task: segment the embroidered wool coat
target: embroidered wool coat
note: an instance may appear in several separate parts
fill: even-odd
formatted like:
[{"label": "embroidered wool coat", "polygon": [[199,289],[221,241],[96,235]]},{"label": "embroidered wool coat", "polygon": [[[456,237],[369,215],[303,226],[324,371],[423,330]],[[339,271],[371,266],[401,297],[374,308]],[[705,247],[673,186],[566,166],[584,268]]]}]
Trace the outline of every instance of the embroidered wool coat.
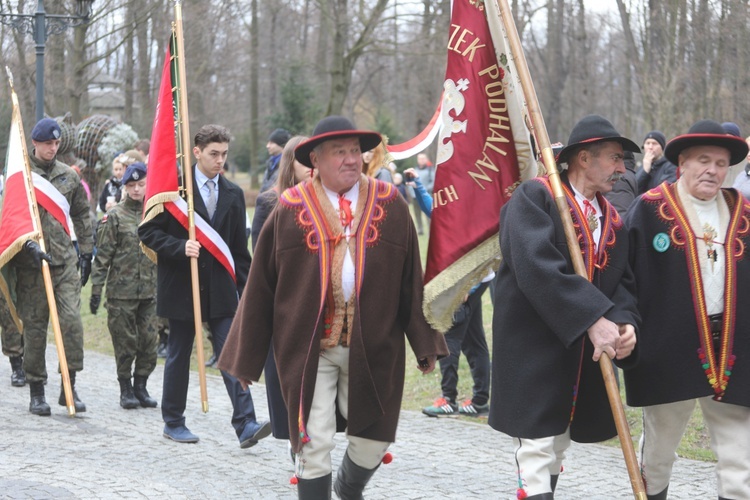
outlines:
[{"label": "embroidered wool coat", "polygon": [[[259,380],[272,341],[283,394],[288,409],[290,434],[294,450],[299,451],[304,442],[300,437],[310,410],[323,338],[334,334],[328,333],[326,298],[330,290],[328,276],[339,271],[340,245],[345,245],[338,214],[327,198],[317,178],[283,192],[278,204],[262,228],[255,252],[247,285],[218,365],[240,379]],[[444,356],[448,353],[444,338],[426,323],[422,310],[422,270],[416,232],[406,204],[392,185],[362,176],[350,239],[356,278],[348,342],[350,354],[348,434],[385,442],[394,442],[402,396],[406,358],[404,333],[416,357],[410,359],[408,369],[416,369],[417,359],[432,355]]]},{"label": "embroidered wool coat", "polygon": [[[599,194],[597,198],[604,214],[598,252],[594,252],[591,232],[569,186],[564,186],[590,279],[575,275],[561,221],[546,178],[538,178],[521,184],[500,213],[500,239],[503,261],[498,272],[493,321],[492,391],[489,424],[495,429],[515,437],[538,438],[560,435],[570,426],[571,439],[578,442],[596,442],[616,436],[616,432],[599,364],[592,361],[593,349],[586,330],[602,316],[618,324],[632,324],[637,328],[639,320],[635,305],[632,274],[628,265],[628,244],[622,220],[614,208]],[[637,356],[636,352],[618,364],[624,367],[633,362]]]},{"label": "embroidered wool coat", "polygon": [[[700,260],[708,257],[697,251],[697,242],[704,237],[691,230],[677,192],[677,183],[669,185],[665,183],[643,195],[634,205],[628,215],[631,261],[638,289],[638,306],[644,323],[639,335],[640,355],[638,366],[625,374],[628,405],[649,406],[708,396],[720,397],[724,402],[750,407],[750,310],[747,306],[750,300],[750,204],[733,189],[722,189],[720,195],[726,200],[730,216],[725,242],[725,280],[722,342],[715,351],[710,335],[703,291],[700,281]],[[713,386],[709,378],[724,382]]]}]

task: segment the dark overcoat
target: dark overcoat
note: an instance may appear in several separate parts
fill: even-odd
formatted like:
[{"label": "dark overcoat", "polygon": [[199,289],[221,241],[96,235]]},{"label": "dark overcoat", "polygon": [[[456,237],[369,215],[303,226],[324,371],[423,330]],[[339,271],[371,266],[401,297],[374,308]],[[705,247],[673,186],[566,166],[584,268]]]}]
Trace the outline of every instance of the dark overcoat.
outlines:
[{"label": "dark overcoat", "polygon": [[[417,236],[407,205],[392,185],[362,176],[353,225],[358,244],[354,259],[356,274],[354,314],[351,329],[349,373],[348,434],[385,442],[394,442],[402,397],[405,363],[405,333],[416,356],[409,363],[411,369],[417,365],[416,359],[432,355],[445,356],[448,352],[443,336],[428,326],[422,311],[422,271]],[[323,269],[329,268],[325,256],[330,249],[314,220],[322,213],[308,208],[319,201],[325,212],[333,210],[316,178],[287,190],[263,226],[256,248],[247,287],[219,361],[219,367],[242,379],[259,380],[272,341],[283,393],[288,408],[290,435],[295,452],[301,448],[299,417],[305,423],[310,411],[324,329],[322,302],[328,281]]]},{"label": "dark overcoat", "polygon": [[[202,319],[233,317],[248,276],[251,259],[247,246],[245,201],[242,189],[219,175],[218,185],[219,193],[216,208],[211,226],[227,245],[234,259],[236,283],[221,263],[205,248],[201,249],[198,262]],[[165,318],[189,321],[193,319],[193,311],[190,260],[185,254],[185,243],[188,238],[188,232],[183,225],[168,212],[164,211],[139,227],[138,233],[141,241],[158,255],[157,268],[157,315]],[[193,176],[194,205],[196,214],[209,222],[208,213]]]},{"label": "dark overcoat", "polygon": [[[495,429],[515,437],[537,438],[561,435],[570,426],[571,439],[580,442],[596,442],[616,436],[616,432],[599,364],[592,361],[593,348],[586,330],[602,316],[616,323],[638,325],[639,320],[635,305],[632,274],[628,265],[628,244],[622,220],[617,212],[601,195],[597,197],[604,214],[598,252],[594,252],[591,233],[569,187],[565,185],[566,195],[589,275],[589,280],[575,274],[563,230],[563,226],[546,178],[538,178],[521,184],[500,213],[500,238],[503,261],[498,272],[493,323],[493,357],[491,405],[489,423]],[[636,359],[635,352],[621,364],[625,367]]]},{"label": "dark overcoat", "polygon": [[[730,217],[725,247],[724,326],[720,343],[714,349],[714,363],[717,369],[723,355],[734,365],[721,370],[726,378],[726,391],[716,390],[709,381],[710,361],[701,358],[701,350],[705,355],[710,331],[701,287],[699,261],[707,256],[698,254],[695,243],[703,235],[695,235],[687,220],[675,185],[665,183],[643,195],[631,208],[627,220],[630,243],[630,257],[637,284],[639,309],[643,322],[639,337],[640,355],[638,366],[624,374],[628,404],[632,406],[649,406],[708,396],[720,397],[722,401],[750,407],[750,310],[747,306],[750,300],[750,203],[733,189],[722,189],[721,194],[729,206]],[[728,352],[722,354],[724,343]]]}]

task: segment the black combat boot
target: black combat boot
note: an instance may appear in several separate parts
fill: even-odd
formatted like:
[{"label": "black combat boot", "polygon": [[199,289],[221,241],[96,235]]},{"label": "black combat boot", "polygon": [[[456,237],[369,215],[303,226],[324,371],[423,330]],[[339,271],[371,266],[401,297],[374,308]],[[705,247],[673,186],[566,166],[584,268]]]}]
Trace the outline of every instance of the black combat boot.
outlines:
[{"label": "black combat boot", "polygon": [[133,386],[129,377],[126,379],[118,379],[120,387],[121,392],[120,397],[120,406],[125,409],[134,409],[139,407],[140,403],[134,394]]},{"label": "black combat boot", "polygon": [[653,495],[647,495],[647,499],[650,500],[667,500],[668,486],[663,490],[663,491],[657,494]]},{"label": "black combat boot", "polygon": [[151,408],[157,407],[157,401],[150,397],[146,387],[147,381],[147,377],[139,376],[134,376],[134,394],[137,399],[142,407]]},{"label": "black combat boot", "polygon": [[559,476],[559,474],[555,475],[551,475],[550,481],[552,492],[553,493],[554,493],[558,482]]},{"label": "black combat boot", "polygon": [[330,473],[327,475],[322,477],[311,479],[306,479],[298,478],[298,482],[297,487],[299,500],[331,500],[331,492],[332,474]]},{"label": "black combat boot", "polygon": [[31,399],[29,409],[29,411],[33,414],[41,416],[51,416],[51,411],[50,407],[46,401],[45,397],[44,382],[38,381],[40,382],[29,382]]},{"label": "black combat boot", "polygon": [[[70,378],[71,388],[73,395],[74,405],[76,413],[81,413],[86,411],[86,405],[81,401],[76,392],[75,387],[76,372],[71,371],[69,374]],[[57,403],[61,406],[67,406],[66,403],[64,391],[64,386],[61,379],[61,386],[60,395]]]},{"label": "black combat boot", "polygon": [[363,500],[362,492],[369,481],[379,466],[372,469],[366,469],[354,463],[349,457],[347,451],[338,470],[336,481],[334,485],[334,490],[339,497],[343,500]]},{"label": "black combat boot", "polygon": [[12,370],[11,378],[11,382],[12,386],[17,387],[23,387],[26,383],[26,378],[25,373],[23,369],[23,360],[21,356],[15,356],[9,358]]}]

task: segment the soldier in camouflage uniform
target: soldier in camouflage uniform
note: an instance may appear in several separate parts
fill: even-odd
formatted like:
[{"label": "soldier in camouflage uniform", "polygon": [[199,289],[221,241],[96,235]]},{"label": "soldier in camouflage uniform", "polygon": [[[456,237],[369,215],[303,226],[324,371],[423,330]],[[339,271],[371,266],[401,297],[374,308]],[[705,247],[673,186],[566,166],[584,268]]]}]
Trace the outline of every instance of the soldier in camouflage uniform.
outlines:
[{"label": "soldier in camouflage uniform", "polygon": [[[158,338],[155,296],[156,292],[156,266],[141,250],[137,229],[142,219],[146,180],[146,165],[140,162],[129,165],[121,182],[127,195],[104,216],[97,232],[98,245],[92,273],[92,293],[90,301],[91,312],[96,315],[105,281],[107,286],[106,304],[108,315],[108,325],[114,347],[120,391],[120,405],[126,409],[157,406],[157,402],[149,396],[146,387],[147,379],[156,367]],[[131,368],[133,379],[131,383]]]},{"label": "soldier in camouflage uniform", "polygon": [[[60,127],[54,119],[44,118],[36,124],[31,134],[33,149],[29,156],[32,173],[44,179],[64,197],[69,206],[69,215],[72,220],[80,252],[79,257],[65,226],[37,200],[41,223],[41,228],[48,255],[42,255],[36,242],[28,242],[24,252],[19,252],[12,262],[17,274],[16,294],[18,312],[24,326],[24,354],[23,365],[30,388],[31,398],[30,413],[47,417],[51,412],[45,398],[44,384],[47,379],[46,361],[47,331],[49,320],[49,312],[43,278],[39,267],[40,257],[50,260],[50,271],[73,394],[76,412],[86,412],[86,406],[79,398],[75,389],[75,377],[77,372],[83,369],[83,328],[80,315],[80,289],[87,282],[91,269],[91,256],[93,249],[92,225],[86,194],[79,177],[72,168],[55,159],[60,145]],[[62,386],[58,403],[66,407]],[[35,186],[38,190],[42,184],[35,180]]]},{"label": "soldier in camouflage uniform", "polygon": [[[26,377],[23,368],[23,337],[14,320],[9,306],[4,293],[0,293],[0,327],[2,331],[0,335],[3,354],[8,357],[12,368],[11,379],[11,385],[15,387],[23,387],[26,383]],[[3,279],[5,279],[10,291],[15,289],[15,270],[10,266],[6,266],[3,270]]]}]

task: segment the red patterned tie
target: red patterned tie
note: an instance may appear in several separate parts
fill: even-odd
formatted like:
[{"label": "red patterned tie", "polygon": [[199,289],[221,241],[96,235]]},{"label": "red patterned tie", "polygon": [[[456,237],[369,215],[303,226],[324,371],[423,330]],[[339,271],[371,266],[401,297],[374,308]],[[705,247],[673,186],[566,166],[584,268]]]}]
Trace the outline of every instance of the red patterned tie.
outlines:
[{"label": "red patterned tie", "polygon": [[353,219],[351,208],[351,201],[347,199],[342,195],[338,195],[340,220],[343,227],[346,227],[350,225]]}]

